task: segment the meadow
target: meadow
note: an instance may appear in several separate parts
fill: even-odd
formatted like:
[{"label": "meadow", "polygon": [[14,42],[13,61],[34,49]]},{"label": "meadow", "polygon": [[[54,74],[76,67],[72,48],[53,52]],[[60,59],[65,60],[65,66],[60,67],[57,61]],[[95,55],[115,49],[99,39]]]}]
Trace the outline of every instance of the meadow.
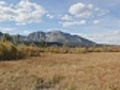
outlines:
[{"label": "meadow", "polygon": [[0,43],[0,90],[120,90],[120,48],[119,46],[115,46],[89,47],[77,47],[73,48],[67,47],[54,47],[56,46],[50,47],[43,47],[37,46],[33,44],[27,45],[20,43],[22,44],[15,44],[8,41],[6,41]]},{"label": "meadow", "polygon": [[7,61],[1,61],[0,64],[0,90],[120,90],[120,53],[118,52],[98,52],[100,53],[92,52],[94,53],[89,53],[73,54],[75,53],[70,54],[70,53],[63,54],[57,53],[59,54],[51,53],[41,53],[41,55],[36,57],[30,57],[25,59],[21,59],[16,61],[15,60]]}]

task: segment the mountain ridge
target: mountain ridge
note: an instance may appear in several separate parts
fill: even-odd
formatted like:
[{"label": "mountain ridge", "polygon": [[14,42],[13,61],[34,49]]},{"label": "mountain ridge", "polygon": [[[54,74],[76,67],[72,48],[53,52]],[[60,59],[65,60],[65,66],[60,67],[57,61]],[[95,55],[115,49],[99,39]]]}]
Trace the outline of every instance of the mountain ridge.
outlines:
[{"label": "mountain ridge", "polygon": [[[44,41],[50,43],[54,43],[54,42],[63,44],[67,44],[71,46],[92,46],[96,44],[96,43],[82,37],[77,35],[71,35],[70,33],[59,31],[48,31],[50,32],[36,31],[38,32],[33,32],[26,36],[20,35],[19,36],[20,41],[29,42],[39,42]],[[10,35],[12,38],[13,42],[16,42],[16,36],[18,35]],[[3,34],[1,33],[0,33],[1,36]]]}]

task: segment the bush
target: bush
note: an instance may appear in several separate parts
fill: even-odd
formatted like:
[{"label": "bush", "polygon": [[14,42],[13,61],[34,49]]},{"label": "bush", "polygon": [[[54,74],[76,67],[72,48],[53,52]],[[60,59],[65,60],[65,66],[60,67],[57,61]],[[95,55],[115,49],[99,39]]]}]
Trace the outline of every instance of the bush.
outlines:
[{"label": "bush", "polygon": [[1,42],[0,45],[0,60],[5,60],[18,59],[23,58],[22,52],[19,51],[16,47],[16,46],[9,42]]},{"label": "bush", "polygon": [[23,51],[21,52],[26,56],[24,57],[36,56],[40,56],[40,49],[36,46],[29,46],[23,45],[19,45],[18,48],[19,51]]},{"label": "bush", "polygon": [[35,47],[36,46],[31,46],[21,45],[15,46],[13,43],[9,42],[5,41],[7,42],[1,42],[0,45],[0,60],[14,60],[21,59],[27,57],[35,56],[39,56],[40,54],[39,48]]}]

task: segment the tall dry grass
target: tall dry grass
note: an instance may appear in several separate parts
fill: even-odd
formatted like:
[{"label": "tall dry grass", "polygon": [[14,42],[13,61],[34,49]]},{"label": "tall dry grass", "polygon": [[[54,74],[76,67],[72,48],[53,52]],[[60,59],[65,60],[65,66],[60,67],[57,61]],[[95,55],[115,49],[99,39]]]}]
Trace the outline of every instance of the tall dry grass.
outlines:
[{"label": "tall dry grass", "polygon": [[61,53],[68,54],[66,53],[71,53],[80,54],[85,53],[98,52],[96,53],[101,52],[120,52],[120,47],[118,46],[119,47],[115,46],[104,46],[106,47],[100,46],[102,47],[77,47],[73,48],[67,47],[49,47],[43,48],[39,48],[40,53],[41,52],[48,53],[46,52],[53,53],[59,53],[57,54]]},{"label": "tall dry grass", "polygon": [[8,41],[4,42],[1,42],[0,45],[0,60],[11,60],[15,59],[13,60],[19,59],[23,57],[22,52],[21,52],[17,49],[15,45],[14,45],[10,42],[6,42]]},{"label": "tall dry grass", "polygon": [[69,53],[74,54],[72,53],[76,54],[89,53],[94,52],[98,52],[96,53],[101,52],[120,52],[120,47],[115,46],[111,46],[97,47],[77,47],[73,48],[67,47],[41,47],[34,45],[26,45],[21,43],[16,45],[17,44],[14,44],[8,41],[4,41],[6,42],[0,42],[0,60],[15,60],[23,58],[36,56],[40,56],[40,53],[48,53],[67,54]]},{"label": "tall dry grass", "polygon": [[0,42],[0,60],[16,60],[28,57],[35,56],[39,56],[40,54],[40,53],[37,47],[22,45],[16,46],[12,43],[8,41],[4,41],[6,42]]},{"label": "tall dry grass", "polygon": [[45,54],[40,56],[42,57],[35,57],[24,60],[25,59],[18,61],[0,62],[0,90],[120,90],[120,53],[115,53],[117,52],[111,53],[107,53],[109,52],[103,53],[97,53],[77,54]]}]

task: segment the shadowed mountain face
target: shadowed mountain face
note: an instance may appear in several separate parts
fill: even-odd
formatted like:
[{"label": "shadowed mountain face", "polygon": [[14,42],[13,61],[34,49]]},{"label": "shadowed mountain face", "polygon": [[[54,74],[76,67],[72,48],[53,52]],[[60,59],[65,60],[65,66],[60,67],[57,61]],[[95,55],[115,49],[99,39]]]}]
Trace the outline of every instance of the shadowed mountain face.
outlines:
[{"label": "shadowed mountain face", "polygon": [[72,35],[68,33],[66,33],[59,31],[52,31],[50,32],[46,32],[48,33],[42,32],[35,32],[28,35],[27,40],[27,41],[31,41],[40,42],[42,40],[46,41],[47,42],[56,42],[64,44],[67,44],[71,46],[84,46],[85,45],[86,46],[95,45],[95,43],[91,41],[88,40],[76,35]]},{"label": "shadowed mountain face", "polygon": [[3,34],[2,31],[1,33],[0,31],[0,38]]},{"label": "shadowed mountain face", "polygon": [[[68,33],[66,33],[59,31],[53,31],[49,32],[35,32],[31,33],[27,36],[18,35],[20,36],[16,35],[12,35],[11,38],[12,36],[12,41],[15,42],[19,39],[15,39],[18,38],[19,38],[20,41],[31,42],[38,42],[38,43],[42,41],[44,41],[48,43],[54,43],[65,44],[71,46],[90,46],[97,45],[95,43],[91,41],[81,37],[77,35],[72,35]],[[1,36],[4,34],[0,33],[0,37]]]},{"label": "shadowed mountain face", "polygon": [[34,32],[30,34],[27,36],[27,41],[31,42],[32,41],[37,42],[41,42],[41,40],[45,40],[46,38],[46,34],[43,32]]}]

